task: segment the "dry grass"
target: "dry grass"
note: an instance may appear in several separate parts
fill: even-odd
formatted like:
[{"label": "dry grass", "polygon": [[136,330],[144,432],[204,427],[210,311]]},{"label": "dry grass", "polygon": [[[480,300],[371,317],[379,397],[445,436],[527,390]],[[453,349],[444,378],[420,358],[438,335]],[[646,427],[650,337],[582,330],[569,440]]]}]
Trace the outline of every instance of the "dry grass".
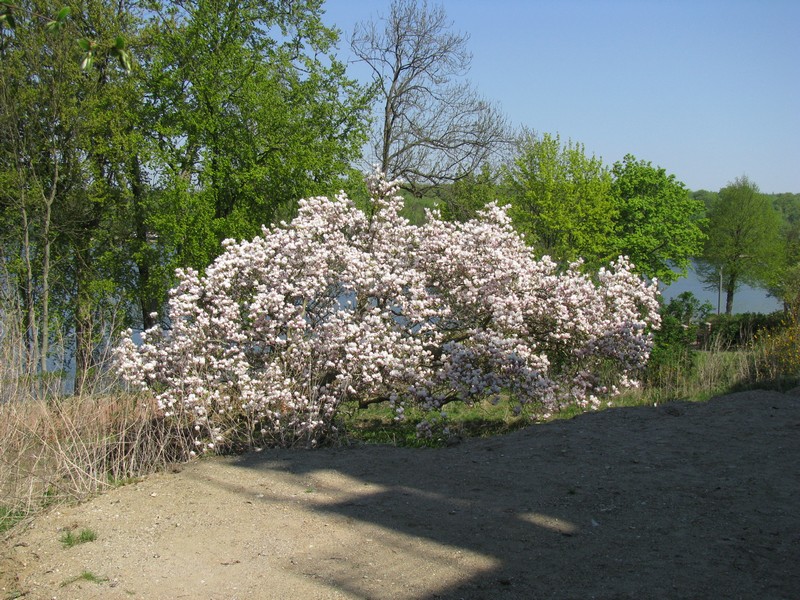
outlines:
[{"label": "dry grass", "polygon": [[[84,499],[103,489],[165,468],[188,454],[187,440],[173,424],[166,422],[151,399],[124,392],[111,372],[109,355],[100,357],[80,396],[66,393],[64,373],[37,374],[26,359],[26,342],[17,325],[22,322],[17,311],[0,308],[0,533],[19,521],[49,505]],[[51,347],[56,353],[60,346],[54,343]]]},{"label": "dry grass", "polygon": [[37,511],[47,504],[84,499],[107,487],[163,469],[187,454],[186,440],[180,438],[158,413],[155,406],[144,398],[120,393],[115,395],[91,395],[55,399],[6,402],[0,406],[0,497],[8,519],[17,519]]}]

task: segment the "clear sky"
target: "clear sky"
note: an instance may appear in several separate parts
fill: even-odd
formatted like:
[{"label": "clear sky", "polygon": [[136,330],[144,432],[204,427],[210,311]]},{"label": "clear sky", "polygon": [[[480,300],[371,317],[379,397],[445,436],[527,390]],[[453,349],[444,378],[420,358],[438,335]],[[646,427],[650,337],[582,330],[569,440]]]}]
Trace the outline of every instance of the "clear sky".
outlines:
[{"label": "clear sky", "polygon": [[[608,166],[628,153],[666,169],[691,189],[718,190],[737,177],[745,174],[765,192],[800,192],[800,0],[442,0],[454,29],[469,34],[473,62],[468,78],[485,98],[499,104],[512,124],[559,135],[584,144],[588,153],[600,156]],[[347,41],[356,22],[387,14],[390,0],[325,0],[326,23],[343,30],[339,57],[351,58]],[[367,74],[353,64],[351,74],[356,78]]]}]

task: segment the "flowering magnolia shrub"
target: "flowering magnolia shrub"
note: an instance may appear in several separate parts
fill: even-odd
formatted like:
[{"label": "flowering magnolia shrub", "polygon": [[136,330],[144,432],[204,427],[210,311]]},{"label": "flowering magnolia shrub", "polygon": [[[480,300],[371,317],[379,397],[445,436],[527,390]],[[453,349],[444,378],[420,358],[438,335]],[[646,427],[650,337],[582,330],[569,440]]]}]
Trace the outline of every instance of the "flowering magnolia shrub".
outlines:
[{"label": "flowering magnolia shrub", "polygon": [[369,179],[373,209],[368,216],[343,195],[335,199],[313,198],[301,201],[298,215],[291,223],[263,229],[263,234],[250,242],[224,241],[224,251],[202,276],[192,270],[178,271],[180,283],[170,294],[169,309],[171,328],[146,330],[139,345],[128,337],[117,350],[119,370],[130,383],[153,392],[166,417],[176,418],[194,430],[198,451],[231,444],[316,444],[333,429],[337,410],[345,400],[355,400],[363,407],[387,400],[400,418],[409,403],[435,412],[451,401],[471,402],[505,396],[520,405],[535,403],[548,413],[567,403],[596,407],[601,399],[636,384],[636,375],[646,363],[652,344],[649,330],[658,326],[657,286],[638,279],[624,258],[590,278],[577,263],[562,273],[548,257],[536,261],[502,209],[492,204],[472,222],[448,223],[431,214],[424,226],[412,226],[399,214],[403,204],[396,185],[377,175]]}]

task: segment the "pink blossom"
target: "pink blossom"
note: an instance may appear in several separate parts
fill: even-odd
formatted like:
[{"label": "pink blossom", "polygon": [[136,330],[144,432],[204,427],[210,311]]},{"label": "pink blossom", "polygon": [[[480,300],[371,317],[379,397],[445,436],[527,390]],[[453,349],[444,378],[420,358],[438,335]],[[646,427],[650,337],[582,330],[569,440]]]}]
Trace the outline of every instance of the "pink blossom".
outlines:
[{"label": "pink blossom", "polygon": [[562,273],[548,257],[536,260],[502,208],[491,204],[475,220],[464,223],[446,223],[432,212],[424,226],[412,226],[400,214],[403,204],[396,184],[375,173],[368,181],[372,195],[372,216],[362,213],[347,197],[303,199],[293,222],[267,228],[251,242],[224,241],[224,251],[202,276],[190,269],[178,271],[179,283],[169,296],[170,331],[156,327],[144,332],[140,346],[126,338],[117,349],[119,371],[134,387],[153,392],[164,415],[187,417],[206,450],[229,438],[231,421],[260,434],[258,443],[314,445],[330,431],[339,406],[346,400],[390,402],[401,419],[407,402],[433,411],[452,401],[472,402],[504,395],[520,405],[534,403],[548,414],[571,402],[589,408],[633,385],[650,354],[652,329],[658,326],[657,284],[642,282],[625,256],[591,277],[576,263]]}]

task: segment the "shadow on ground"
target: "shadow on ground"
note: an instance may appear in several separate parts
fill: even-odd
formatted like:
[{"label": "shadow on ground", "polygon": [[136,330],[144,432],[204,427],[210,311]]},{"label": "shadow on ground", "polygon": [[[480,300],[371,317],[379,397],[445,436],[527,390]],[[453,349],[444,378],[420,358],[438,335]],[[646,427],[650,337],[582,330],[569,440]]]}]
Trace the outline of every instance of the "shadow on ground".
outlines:
[{"label": "shadow on ground", "polygon": [[[800,598],[800,398],[772,392],[743,392],[702,404],[674,403],[665,406],[611,409],[560,422],[538,425],[501,437],[467,441],[453,448],[417,449],[371,446],[302,451],[273,450],[229,460],[234,468],[263,473],[264,478],[290,478],[306,487],[298,497],[318,519],[309,526],[331,526],[330,536],[342,535],[342,542],[292,559],[298,571],[352,597],[365,598],[667,598]],[[366,526],[363,538],[344,537],[344,531]]]}]

